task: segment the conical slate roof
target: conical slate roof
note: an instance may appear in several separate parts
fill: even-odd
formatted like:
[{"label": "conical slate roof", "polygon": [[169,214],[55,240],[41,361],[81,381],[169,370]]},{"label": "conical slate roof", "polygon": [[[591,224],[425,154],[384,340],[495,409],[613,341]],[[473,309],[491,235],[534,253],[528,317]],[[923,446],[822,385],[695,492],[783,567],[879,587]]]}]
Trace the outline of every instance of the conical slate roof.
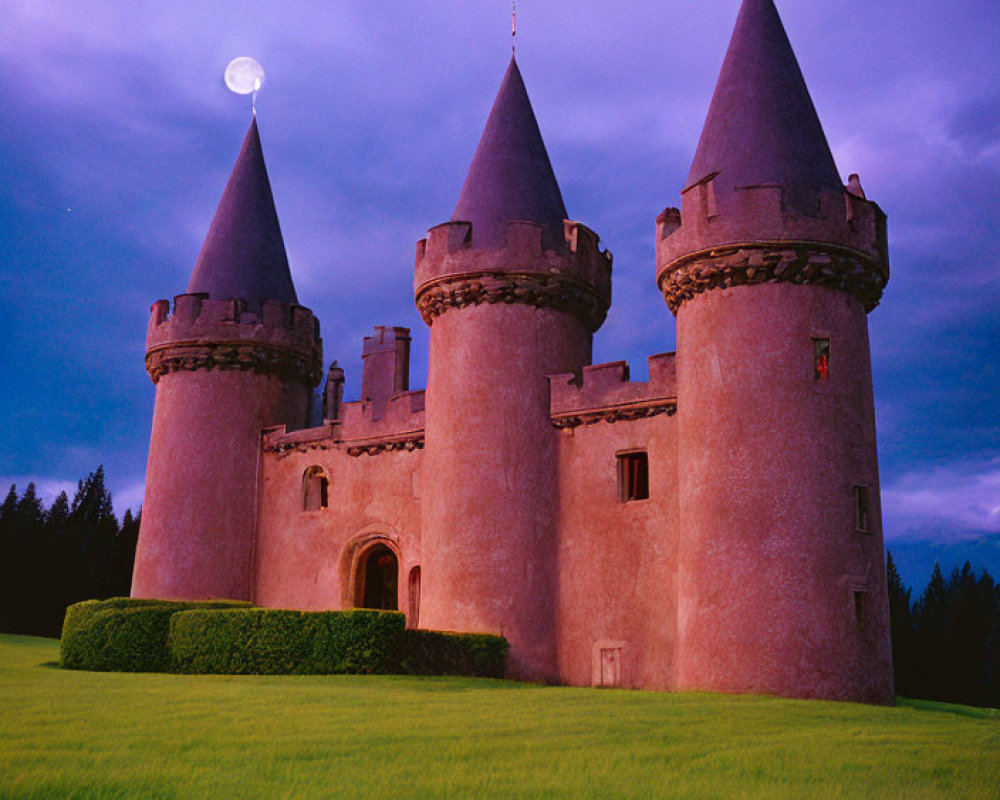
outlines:
[{"label": "conical slate roof", "polygon": [[261,146],[255,117],[250,126],[198,257],[187,289],[187,293],[207,293],[213,300],[246,299],[250,307],[256,310],[266,301],[298,303],[290,272]]},{"label": "conical slate roof", "polygon": [[503,248],[507,223],[516,220],[532,221],[545,227],[545,243],[551,247],[559,247],[563,240],[562,226],[568,215],[516,61],[512,56],[467,175],[452,219],[472,222],[473,246],[491,249]]},{"label": "conical slate roof", "polygon": [[816,211],[818,189],[842,190],[842,184],[824,133],[773,0],[744,0],[713,96],[706,121],[686,185],[690,187],[716,171],[715,194],[722,201],[737,187],[776,182],[785,188],[785,201],[806,214]]}]

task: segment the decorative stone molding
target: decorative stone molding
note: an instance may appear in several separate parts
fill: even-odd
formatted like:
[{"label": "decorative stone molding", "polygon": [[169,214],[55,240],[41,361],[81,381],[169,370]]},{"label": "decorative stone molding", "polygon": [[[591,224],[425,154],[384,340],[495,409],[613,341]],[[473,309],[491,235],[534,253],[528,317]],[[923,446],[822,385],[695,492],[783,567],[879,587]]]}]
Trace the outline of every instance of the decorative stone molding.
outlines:
[{"label": "decorative stone molding", "polygon": [[260,374],[273,374],[287,380],[296,380],[314,387],[321,379],[322,365],[319,348],[312,353],[299,353],[286,349],[248,340],[228,341],[173,341],[150,348],[145,355],[146,368],[154,383],[169,372],[205,370],[234,371],[253,371]]},{"label": "decorative stone molding", "polygon": [[318,450],[325,451],[335,447],[335,445],[326,444],[315,442],[285,442],[264,447],[264,453],[268,454],[275,455],[279,458],[295,453],[304,454],[308,452]]},{"label": "decorative stone molding", "polygon": [[609,307],[609,300],[584,283],[564,275],[510,271],[501,272],[484,271],[442,276],[419,287],[415,299],[418,310],[426,324],[430,326],[435,318],[449,309],[488,304],[523,304],[541,308],[551,308],[570,313],[577,317],[593,332],[602,325]]},{"label": "decorative stone molding", "polygon": [[556,429],[569,429],[578,427],[582,425],[590,425],[602,422],[611,423],[622,421],[630,421],[649,418],[665,414],[671,416],[676,413],[677,405],[677,398],[668,398],[662,400],[633,405],[587,409],[553,415],[550,422]]},{"label": "decorative stone molding", "polygon": [[834,245],[796,241],[775,241],[721,246],[688,254],[675,260],[662,269],[658,277],[658,285],[670,309],[675,315],[683,302],[711,289],[724,289],[736,286],[780,282],[815,285],[848,292],[858,298],[869,312],[878,305],[888,278],[876,259],[859,251]]},{"label": "decorative stone molding", "polygon": [[275,456],[280,459],[293,453],[304,454],[311,451],[325,451],[345,447],[348,455],[352,457],[358,457],[362,455],[375,455],[388,452],[403,451],[410,452],[424,448],[424,432],[420,430],[380,439],[345,441],[331,438],[321,441],[301,441],[281,442],[264,447],[264,453]]},{"label": "decorative stone molding", "polygon": [[352,457],[358,457],[362,455],[375,455],[387,452],[402,451],[410,452],[424,448],[424,431],[416,431],[397,437],[387,439],[364,442],[357,442],[347,443],[347,454]]}]

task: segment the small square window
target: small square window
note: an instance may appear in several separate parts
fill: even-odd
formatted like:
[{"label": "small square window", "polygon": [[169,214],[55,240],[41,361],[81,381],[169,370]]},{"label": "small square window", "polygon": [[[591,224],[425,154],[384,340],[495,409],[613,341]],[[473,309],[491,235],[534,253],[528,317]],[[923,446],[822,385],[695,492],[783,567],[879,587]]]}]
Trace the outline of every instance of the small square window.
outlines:
[{"label": "small square window", "polygon": [[618,475],[619,497],[622,502],[627,502],[648,499],[649,495],[649,479],[648,456],[646,452],[632,452],[618,455]]},{"label": "small square window", "polygon": [[870,532],[870,504],[869,491],[868,487],[859,485],[853,486],[855,513],[855,530],[863,532]]},{"label": "small square window", "polygon": [[826,382],[829,378],[830,338],[823,338],[815,337],[812,339],[813,345],[813,379],[817,382]]}]

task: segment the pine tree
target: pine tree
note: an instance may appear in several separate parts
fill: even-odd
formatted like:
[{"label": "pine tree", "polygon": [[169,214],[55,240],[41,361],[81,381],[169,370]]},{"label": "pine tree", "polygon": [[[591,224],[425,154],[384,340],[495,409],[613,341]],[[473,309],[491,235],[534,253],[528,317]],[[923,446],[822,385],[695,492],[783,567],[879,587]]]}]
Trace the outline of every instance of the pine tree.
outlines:
[{"label": "pine tree", "polygon": [[16,489],[16,485],[12,484],[6,497],[2,505],[0,505],[0,524],[3,524],[11,519],[14,513],[18,503],[18,497]]},{"label": "pine tree", "polygon": [[0,507],[0,631],[13,633],[16,629],[16,587],[17,575],[21,566],[18,562],[17,529],[15,519],[18,502],[18,496],[15,484],[11,485],[9,491]]},{"label": "pine tree", "polygon": [[70,539],[67,528],[70,514],[70,502],[64,490],[55,499],[46,514],[43,529],[43,544],[45,551],[43,576],[40,580],[41,598],[39,605],[39,621],[37,632],[42,635],[55,636],[60,635],[65,609],[69,602],[69,588],[74,578],[74,570],[79,563],[71,557]]},{"label": "pine tree", "polygon": [[916,646],[915,651],[917,666],[914,672],[916,696],[933,699],[940,699],[941,694],[940,688],[945,679],[947,655],[944,651],[944,624],[949,600],[948,586],[945,580],[939,563],[935,562],[931,578],[914,608]]},{"label": "pine tree", "polygon": [[13,619],[15,630],[20,633],[33,633],[37,628],[41,595],[40,581],[43,575],[45,554],[43,531],[45,512],[44,506],[37,494],[35,484],[29,483],[17,504],[14,514],[15,537],[14,563],[18,566],[16,574],[12,576],[10,615]]},{"label": "pine tree", "polygon": [[70,601],[109,596],[115,543],[119,530],[117,521],[114,516],[111,494],[105,484],[103,465],[80,482],[72,503],[67,527],[75,541],[76,554],[79,559],[80,569],[73,584],[73,596]]},{"label": "pine tree", "polygon": [[139,513],[133,518],[131,509],[127,509],[123,518],[116,546],[113,573],[113,588],[111,592],[115,595],[126,596],[130,594],[133,569],[141,519],[141,507]]},{"label": "pine tree", "polygon": [[914,659],[914,621],[911,606],[911,589],[904,585],[899,575],[891,553],[888,551],[886,565],[891,634],[892,653],[896,691],[900,695],[911,696],[915,687],[913,676],[915,666]]}]

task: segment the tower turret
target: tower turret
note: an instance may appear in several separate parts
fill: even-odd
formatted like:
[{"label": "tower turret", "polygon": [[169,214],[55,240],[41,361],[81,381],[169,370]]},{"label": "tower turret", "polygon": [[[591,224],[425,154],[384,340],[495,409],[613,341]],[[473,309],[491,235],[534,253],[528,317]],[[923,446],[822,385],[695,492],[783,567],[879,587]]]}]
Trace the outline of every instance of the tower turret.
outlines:
[{"label": "tower turret", "polygon": [[552,680],[557,676],[555,647],[556,465],[557,432],[550,423],[548,374],[577,371],[590,362],[592,333],[602,324],[610,302],[611,256],[600,249],[597,236],[581,224],[569,221],[517,64],[512,58],[487,122],[451,221],[433,228],[416,247],[415,303],[431,331],[423,475],[421,625],[432,628],[503,633],[511,643],[510,672],[517,677]]},{"label": "tower turret", "polygon": [[153,303],[147,338],[145,362],[156,392],[143,513],[132,588],[133,596],[194,599],[209,597],[252,599],[254,541],[256,525],[260,430],[269,425],[303,426],[307,418],[310,394],[321,376],[321,344],[317,322],[310,311],[297,303],[254,119],[249,130],[200,253],[186,294]]},{"label": "tower turret", "polygon": [[884,215],[857,190],[845,190],[773,0],[744,0],[682,198],[682,210],[668,209],[657,220],[657,282],[677,320],[680,502],[678,687],[885,702],[893,700],[867,315],[878,303],[888,278]]}]

